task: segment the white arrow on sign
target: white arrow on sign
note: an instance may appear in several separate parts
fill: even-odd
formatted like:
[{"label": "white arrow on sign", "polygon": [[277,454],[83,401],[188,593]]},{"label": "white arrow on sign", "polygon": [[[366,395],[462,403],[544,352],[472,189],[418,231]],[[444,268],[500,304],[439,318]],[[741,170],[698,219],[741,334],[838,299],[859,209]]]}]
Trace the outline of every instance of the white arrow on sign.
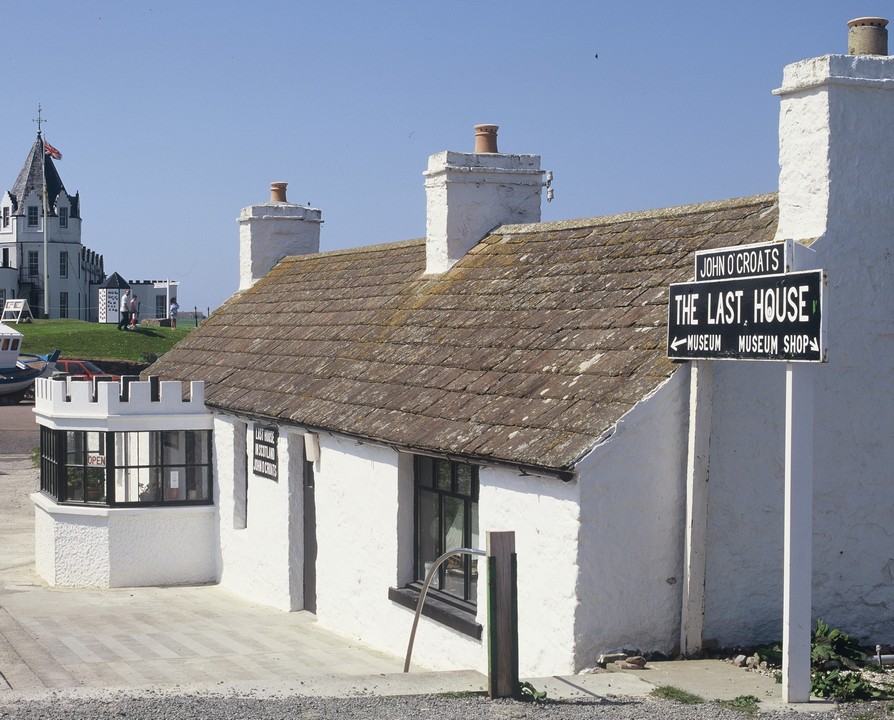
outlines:
[{"label": "white arrow on sign", "polygon": [[675,338],[671,343],[671,346],[672,350],[676,350],[678,346],[685,343],[687,339],[679,339]]},{"label": "white arrow on sign", "polygon": [[820,351],[819,350],[818,340],[816,338],[812,338],[810,342],[810,347],[811,351],[816,352]]}]

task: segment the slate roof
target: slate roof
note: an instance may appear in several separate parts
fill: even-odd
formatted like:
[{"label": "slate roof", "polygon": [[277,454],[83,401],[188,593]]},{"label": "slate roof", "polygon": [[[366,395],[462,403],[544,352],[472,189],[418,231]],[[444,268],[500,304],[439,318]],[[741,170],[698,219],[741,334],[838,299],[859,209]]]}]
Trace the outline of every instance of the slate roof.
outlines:
[{"label": "slate roof", "polygon": [[[56,200],[61,192],[66,192],[60,176],[50,156],[45,153],[42,137],[38,135],[20,172],[10,192],[15,202],[15,215],[22,215],[26,212],[23,201],[32,190],[40,197],[43,191],[44,179],[46,179],[49,214],[54,214],[54,205]],[[71,201],[71,217],[79,217],[78,197],[73,197]]]},{"label": "slate roof", "polygon": [[693,279],[694,250],[773,240],[778,216],[776,194],[699,205],[591,219],[497,227],[449,271],[434,277],[424,276],[425,242],[420,240],[286,258],[250,289],[234,296],[149,370],[165,378],[205,380],[207,404],[224,410],[345,433],[403,447],[566,474],[635,405],[670,376],[676,367],[665,358],[668,284]]},{"label": "slate roof", "polygon": [[114,272],[98,287],[106,289],[129,289],[130,285],[116,272]]}]

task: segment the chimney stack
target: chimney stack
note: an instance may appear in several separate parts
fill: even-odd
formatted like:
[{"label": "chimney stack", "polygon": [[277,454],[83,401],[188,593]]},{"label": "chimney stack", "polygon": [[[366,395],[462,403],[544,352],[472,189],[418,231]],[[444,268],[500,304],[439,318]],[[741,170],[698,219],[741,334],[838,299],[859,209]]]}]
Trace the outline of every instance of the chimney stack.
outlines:
[{"label": "chimney stack", "polygon": [[784,69],[782,87],[773,92],[781,98],[779,134],[779,220],[776,237],[798,239],[817,238],[822,236],[847,237],[870,223],[879,228],[890,227],[894,220],[894,207],[890,199],[894,190],[891,171],[894,163],[894,91],[894,58],[887,55],[887,20],[880,18],[860,18],[849,22],[849,48],[852,54],[830,54],[793,63]]},{"label": "chimney stack", "polygon": [[430,156],[427,169],[424,173],[427,205],[426,232],[426,274],[433,274],[447,271],[494,228],[503,224],[540,222],[542,178],[539,155],[501,154],[497,152],[497,125],[475,125],[475,148],[473,153],[446,151]]},{"label": "chimney stack", "polygon": [[888,23],[888,19],[873,17],[864,17],[854,19],[848,22],[849,29],[848,36],[848,55],[873,55],[888,56],[888,33],[886,27]]},{"label": "chimney stack", "polygon": [[249,288],[285,256],[318,253],[320,248],[320,226],[322,222],[320,210],[287,202],[286,197],[287,182],[273,182],[270,186],[270,201],[244,208],[239,215],[240,253],[240,291]]}]

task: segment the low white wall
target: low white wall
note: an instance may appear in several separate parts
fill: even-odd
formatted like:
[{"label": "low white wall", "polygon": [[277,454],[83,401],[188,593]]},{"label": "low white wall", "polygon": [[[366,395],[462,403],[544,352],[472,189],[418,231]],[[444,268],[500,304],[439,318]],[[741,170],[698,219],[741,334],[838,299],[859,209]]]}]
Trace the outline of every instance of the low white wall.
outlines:
[{"label": "low white wall", "polygon": [[35,505],[35,543],[37,572],[51,585],[78,587],[127,587],[211,582],[215,575],[214,552],[216,528],[216,510],[213,506],[122,508],[58,505],[40,492],[30,496]]},{"label": "low white wall", "polygon": [[599,446],[580,464],[581,530],[579,539],[581,575],[576,592],[579,604],[575,635],[579,639],[575,654],[575,670],[594,666],[600,653],[619,649],[670,652],[678,648],[683,584],[683,547],[686,497],[685,486],[688,416],[688,373],[677,372],[650,397],[632,409],[619,422],[613,435]]}]

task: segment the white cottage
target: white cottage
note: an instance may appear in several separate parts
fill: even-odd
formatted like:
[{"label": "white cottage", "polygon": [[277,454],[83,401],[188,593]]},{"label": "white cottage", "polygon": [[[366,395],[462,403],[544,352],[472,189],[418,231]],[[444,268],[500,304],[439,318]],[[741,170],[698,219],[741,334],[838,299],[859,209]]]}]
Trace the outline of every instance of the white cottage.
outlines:
[{"label": "white cottage", "polygon": [[[424,239],[319,253],[320,211],[288,203],[283,184],[275,184],[270,201],[245,209],[240,218],[241,291],[150,369],[162,378],[203,381],[213,424],[215,579],[246,598],[288,611],[312,610],[321,625],[391,653],[403,654],[421,581],[432,559],[453,546],[479,547],[486,530],[515,530],[518,563],[520,675],[568,674],[594,665],[600,653],[620,648],[669,653],[776,640],[782,635],[784,365],[764,362],[670,362],[667,358],[668,284],[692,280],[694,251],[792,238],[828,276],[828,362],[811,368],[815,386],[814,438],[813,613],[868,642],[893,643],[894,555],[889,537],[894,503],[894,388],[891,377],[894,208],[894,57],[830,55],[787,66],[781,89],[779,194],[616,216],[542,223],[540,157],[498,152],[495,126],[478,126],[475,151],[433,154],[425,174],[428,228]],[[484,588],[477,560],[463,558],[444,567],[418,635],[413,659],[433,669],[486,668]]]}]

